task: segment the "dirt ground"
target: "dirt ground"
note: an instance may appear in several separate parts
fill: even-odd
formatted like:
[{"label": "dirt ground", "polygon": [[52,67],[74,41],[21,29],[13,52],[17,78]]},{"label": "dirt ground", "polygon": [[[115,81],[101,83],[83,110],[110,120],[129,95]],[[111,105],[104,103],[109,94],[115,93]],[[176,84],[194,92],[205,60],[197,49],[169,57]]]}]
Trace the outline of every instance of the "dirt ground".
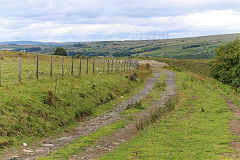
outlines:
[{"label": "dirt ground", "polygon": [[140,60],[137,62],[141,65],[144,65],[149,64],[154,67],[159,67],[170,66],[168,64],[164,62],[160,62],[152,60]]},{"label": "dirt ground", "polygon": [[[228,105],[232,110],[233,112],[233,118],[231,122],[230,121],[230,126],[233,134],[237,136],[240,136],[240,121],[239,123],[240,115],[240,111],[239,107],[235,104],[234,103],[233,101],[228,98],[229,97],[224,96],[224,98],[225,98]],[[235,141],[230,143],[230,146],[234,148],[237,152],[236,154],[230,155],[231,158],[238,159],[240,158],[240,141]]]}]

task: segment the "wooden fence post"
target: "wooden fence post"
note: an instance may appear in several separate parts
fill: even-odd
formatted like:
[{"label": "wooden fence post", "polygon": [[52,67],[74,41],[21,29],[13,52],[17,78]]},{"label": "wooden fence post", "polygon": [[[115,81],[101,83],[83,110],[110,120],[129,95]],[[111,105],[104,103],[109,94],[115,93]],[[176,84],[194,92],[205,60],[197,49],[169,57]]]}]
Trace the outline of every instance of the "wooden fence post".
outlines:
[{"label": "wooden fence post", "polygon": [[88,59],[87,57],[86,69],[86,74],[88,74]]},{"label": "wooden fence post", "polygon": [[109,60],[107,60],[108,64],[107,67],[108,65],[107,73],[110,73],[110,67]]},{"label": "wooden fence post", "polygon": [[132,66],[132,70],[135,70],[135,60],[133,60]]},{"label": "wooden fence post", "polygon": [[136,59],[134,62],[134,70],[136,70]]},{"label": "wooden fence post", "polygon": [[134,70],[137,70],[137,59],[135,63],[136,69]]},{"label": "wooden fence post", "polygon": [[36,79],[38,79],[39,68],[38,55],[36,55]]},{"label": "wooden fence post", "polygon": [[118,60],[118,73],[120,73],[120,60]]},{"label": "wooden fence post", "polygon": [[134,60],[132,60],[131,69],[132,70],[134,70]]},{"label": "wooden fence post", "polygon": [[122,72],[122,60],[120,60],[120,72]]},{"label": "wooden fence post", "polygon": [[130,68],[131,67],[130,69],[132,72],[133,68],[133,61],[132,59],[130,64],[131,64]]},{"label": "wooden fence post", "polygon": [[95,73],[95,69],[94,62],[94,58],[92,58],[93,68],[93,75]]},{"label": "wooden fence post", "polygon": [[132,69],[132,60],[130,60],[130,72]]},{"label": "wooden fence post", "polygon": [[103,68],[103,72],[104,74],[105,64],[105,58],[102,59]]},{"label": "wooden fence post", "polygon": [[64,56],[62,56],[62,77],[64,77]]},{"label": "wooden fence post", "polygon": [[98,61],[98,65],[97,70],[99,74],[100,71],[100,65],[99,58],[98,56],[97,63]]},{"label": "wooden fence post", "polygon": [[111,69],[111,74],[113,71],[113,58],[112,60]]},{"label": "wooden fence post", "polygon": [[0,59],[0,88],[2,86],[1,83],[1,56]]},{"label": "wooden fence post", "polygon": [[132,66],[132,70],[135,70],[134,66],[135,64],[135,60],[133,60]]},{"label": "wooden fence post", "polygon": [[120,65],[121,68],[120,69],[122,74],[123,70],[123,60],[120,61],[121,67]]},{"label": "wooden fence post", "polygon": [[80,75],[82,70],[81,67],[82,66],[81,55],[79,58],[79,75]]},{"label": "wooden fence post", "polygon": [[74,61],[73,63],[74,60],[72,55],[71,66],[71,76],[73,76],[74,68]]},{"label": "wooden fence post", "polygon": [[115,73],[117,73],[117,59],[115,62]]},{"label": "wooden fence post", "polygon": [[50,61],[50,77],[52,77],[53,69],[53,56],[51,54]]},{"label": "wooden fence post", "polygon": [[126,60],[124,60],[124,73],[125,71]]},{"label": "wooden fence post", "polygon": [[129,60],[129,66],[128,64],[129,68],[129,72],[131,69],[131,60]]},{"label": "wooden fence post", "polygon": [[131,60],[131,70],[133,70],[133,60]]},{"label": "wooden fence post", "polygon": [[19,55],[19,70],[18,77],[18,81],[21,82],[21,55]]}]

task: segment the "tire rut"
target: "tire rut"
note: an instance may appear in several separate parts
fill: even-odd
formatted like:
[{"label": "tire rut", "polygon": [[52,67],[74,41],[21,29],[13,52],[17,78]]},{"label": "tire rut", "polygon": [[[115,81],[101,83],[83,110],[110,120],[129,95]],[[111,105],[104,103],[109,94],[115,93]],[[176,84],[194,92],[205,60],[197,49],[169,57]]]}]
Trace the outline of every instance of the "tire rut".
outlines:
[{"label": "tire rut", "polygon": [[92,118],[83,123],[81,126],[76,127],[72,129],[73,131],[69,133],[65,133],[61,138],[49,138],[42,140],[36,144],[29,146],[21,147],[20,151],[15,149],[14,150],[6,151],[2,156],[1,154],[0,159],[15,160],[31,160],[39,158],[48,154],[55,151],[56,150],[74,140],[80,137],[86,136],[92,133],[100,128],[108,125],[114,122],[115,121],[120,119],[120,113],[125,110],[128,105],[134,103],[138,102],[142,99],[146,97],[145,96],[149,94],[152,88],[157,81],[161,74],[159,71],[153,70],[154,76],[148,79],[147,80],[145,86],[136,94],[127,100],[118,105],[107,113],[97,117]]},{"label": "tire rut", "polygon": [[[233,113],[233,118],[230,123],[231,130],[234,135],[236,136],[240,136],[240,121],[239,123],[240,115],[240,110],[238,106],[229,98],[225,96],[224,95],[224,99],[225,99],[228,106],[232,109]],[[240,141],[234,141],[230,143],[230,146],[236,150],[238,152],[229,156],[229,157],[235,159],[239,159],[240,157]]]},{"label": "tire rut", "polygon": [[116,132],[111,135],[107,136],[103,139],[102,139],[95,143],[98,145],[87,148],[85,152],[80,154],[81,155],[75,155],[70,158],[70,160],[80,160],[78,159],[84,160],[97,159],[101,157],[103,155],[108,153],[113,150],[122,143],[128,141],[136,136],[136,125],[139,120],[146,118],[151,116],[151,113],[162,107],[165,107],[170,97],[176,96],[177,92],[176,79],[176,74],[170,71],[164,70],[162,71],[166,74],[167,74],[166,86],[165,91],[162,92],[161,97],[161,98],[154,102],[151,107],[149,107],[145,110],[141,111],[141,112],[136,114],[135,117],[134,121],[126,125],[125,128],[121,128]]}]

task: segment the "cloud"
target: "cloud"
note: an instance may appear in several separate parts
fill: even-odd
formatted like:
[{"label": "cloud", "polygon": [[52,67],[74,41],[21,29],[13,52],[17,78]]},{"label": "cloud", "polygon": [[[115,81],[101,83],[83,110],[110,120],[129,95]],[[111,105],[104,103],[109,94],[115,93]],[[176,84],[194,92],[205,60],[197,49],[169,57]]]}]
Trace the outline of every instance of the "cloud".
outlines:
[{"label": "cloud", "polygon": [[230,1],[224,0],[169,0],[167,1],[159,0],[82,0],[25,0],[21,1],[15,0],[1,0],[0,11],[1,9],[0,22],[0,41],[13,40],[65,41],[101,40],[120,39],[124,39],[141,36],[144,38],[168,33],[172,37],[188,36],[212,34],[239,32],[240,28],[239,20],[240,16],[240,1],[234,0]]}]

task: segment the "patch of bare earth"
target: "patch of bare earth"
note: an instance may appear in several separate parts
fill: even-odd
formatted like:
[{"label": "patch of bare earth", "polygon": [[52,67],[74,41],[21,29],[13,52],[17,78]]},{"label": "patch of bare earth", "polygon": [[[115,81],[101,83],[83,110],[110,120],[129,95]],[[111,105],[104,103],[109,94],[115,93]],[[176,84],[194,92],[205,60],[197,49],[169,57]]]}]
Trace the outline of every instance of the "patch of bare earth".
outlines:
[{"label": "patch of bare earth", "polygon": [[[240,118],[240,111],[239,107],[235,104],[234,103],[232,100],[225,96],[223,97],[225,98],[228,105],[233,111],[233,118],[230,123],[230,126],[233,134],[237,136],[240,136],[240,124],[239,120]],[[240,141],[233,141],[235,142],[231,142],[230,145],[232,147],[238,152],[232,155],[230,155],[230,157],[236,159],[240,158]]]},{"label": "patch of bare earth", "polygon": [[137,93],[133,96],[127,100],[118,105],[107,113],[97,117],[91,117],[89,118],[79,126],[71,129],[69,132],[63,133],[59,135],[46,138],[34,144],[26,146],[21,146],[20,149],[16,149],[6,150],[5,151],[0,157],[1,160],[10,160],[14,159],[15,160],[19,159],[29,160],[36,159],[54,151],[74,140],[80,137],[89,135],[100,128],[108,125],[111,124],[117,120],[119,120],[121,116],[121,112],[125,110],[128,105],[134,103],[138,102],[142,99],[146,97],[150,92],[155,83],[157,82],[159,77],[161,76],[161,72],[157,71],[152,71],[154,72],[154,76],[148,79],[146,82],[145,86]]},{"label": "patch of bare earth", "polygon": [[159,67],[170,66],[168,64],[164,62],[160,62],[152,60],[140,60],[137,62],[141,65],[144,65],[149,64],[154,67]]},{"label": "patch of bare earth", "polygon": [[148,107],[147,109],[140,112],[135,115],[134,121],[126,125],[125,128],[121,128],[116,132],[111,135],[107,136],[103,139],[100,140],[96,142],[96,146],[94,146],[87,148],[85,152],[79,155],[75,155],[70,158],[70,160],[77,160],[79,159],[84,160],[97,159],[101,157],[103,155],[108,153],[124,142],[128,141],[134,137],[136,136],[136,126],[139,121],[143,119],[146,119],[151,116],[151,113],[157,111],[160,107],[165,107],[169,98],[175,96],[177,93],[177,88],[175,78],[176,80],[176,74],[172,72],[165,70],[163,70],[167,76],[166,85],[166,89],[162,93],[161,98],[154,102],[152,106]]}]

